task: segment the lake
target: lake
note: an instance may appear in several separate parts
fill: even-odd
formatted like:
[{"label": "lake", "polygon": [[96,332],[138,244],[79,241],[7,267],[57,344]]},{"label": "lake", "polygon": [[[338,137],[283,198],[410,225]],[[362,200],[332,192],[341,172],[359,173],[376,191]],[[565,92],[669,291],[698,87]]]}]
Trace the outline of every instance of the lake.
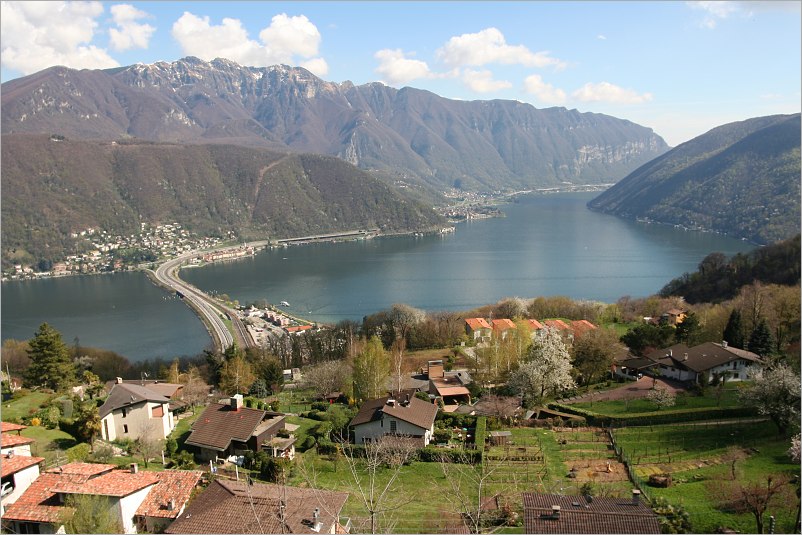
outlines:
[{"label": "lake", "polygon": [[[318,322],[334,322],[344,319],[356,320],[400,301],[426,310],[465,310],[513,296],[526,297],[562,295],[574,298],[613,302],[623,295],[638,297],[654,294],[671,279],[695,268],[702,258],[715,250],[729,255],[754,248],[750,244],[714,234],[680,230],[666,226],[637,223],[590,211],[584,206],[596,193],[528,195],[501,207],[506,217],[474,221],[458,225],[455,233],[438,236],[406,236],[340,243],[322,243],[268,250],[244,260],[182,270],[182,278],[207,292],[225,293],[244,304],[262,299],[272,303],[290,302],[289,312]],[[78,336],[81,344],[111,349],[136,360],[158,356],[192,355],[201,352],[211,342],[203,327],[187,307],[151,284],[143,273],[117,274],[4,283],[2,287],[2,338],[29,339],[44,320],[60,330],[68,343]]]}]

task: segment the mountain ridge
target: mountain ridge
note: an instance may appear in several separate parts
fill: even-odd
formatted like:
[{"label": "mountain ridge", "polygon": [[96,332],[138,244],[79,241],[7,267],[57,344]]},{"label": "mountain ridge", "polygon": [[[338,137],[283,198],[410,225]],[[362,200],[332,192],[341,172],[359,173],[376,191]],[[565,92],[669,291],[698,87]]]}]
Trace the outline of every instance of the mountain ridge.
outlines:
[{"label": "mountain ridge", "polygon": [[720,126],[677,147],[642,166],[588,203],[591,209],[631,219],[643,219],[656,222],[715,231],[761,244],[765,244],[789,238],[799,232],[800,208],[800,114],[759,117]]},{"label": "mountain ridge", "polygon": [[129,137],[166,142],[235,144],[334,155],[395,183],[405,183],[438,192],[451,187],[480,191],[548,186],[570,183],[611,183],[668,149],[664,141],[650,129],[619,118],[558,108],[539,109],[513,100],[461,101],[446,99],[428,91],[407,87],[396,89],[377,82],[360,85],[324,81],[303,68],[283,65],[262,68],[244,67],[222,58],[206,62],[189,56],[171,63],[138,64],[106,70],[78,71],[58,66],[2,84],[2,133],[58,133],[71,138],[118,139]]}]

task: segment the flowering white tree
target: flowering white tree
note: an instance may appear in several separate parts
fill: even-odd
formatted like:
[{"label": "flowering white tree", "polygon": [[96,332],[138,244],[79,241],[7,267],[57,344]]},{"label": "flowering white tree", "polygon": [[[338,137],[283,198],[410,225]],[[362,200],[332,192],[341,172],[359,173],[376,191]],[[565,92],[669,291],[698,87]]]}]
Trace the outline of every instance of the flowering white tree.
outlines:
[{"label": "flowering white tree", "polygon": [[674,406],[676,402],[676,396],[665,388],[659,387],[649,391],[647,398],[657,406],[658,410],[669,407]]},{"label": "flowering white tree", "polygon": [[793,426],[798,426],[800,419],[800,377],[787,365],[780,363],[769,368],[760,370],[753,375],[753,385],[742,393],[742,400],[757,407],[759,412],[770,417],[777,425],[780,433],[785,434]]},{"label": "flowering white tree", "polygon": [[799,433],[793,437],[791,441],[791,446],[788,451],[789,455],[794,462],[799,462],[801,457],[800,453],[801,453],[800,439],[801,435]]},{"label": "flowering white tree", "polygon": [[571,368],[570,355],[559,332],[548,327],[543,336],[536,338],[519,369],[510,376],[509,385],[515,390],[523,395],[526,403],[530,405],[539,404],[546,398],[563,391],[575,388],[576,384],[571,374]]}]

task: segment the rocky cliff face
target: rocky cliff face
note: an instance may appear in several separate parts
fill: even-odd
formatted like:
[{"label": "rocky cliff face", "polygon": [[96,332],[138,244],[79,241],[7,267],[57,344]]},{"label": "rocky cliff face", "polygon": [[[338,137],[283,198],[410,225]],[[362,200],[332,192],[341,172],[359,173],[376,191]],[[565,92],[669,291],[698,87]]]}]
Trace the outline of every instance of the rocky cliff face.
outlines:
[{"label": "rocky cliff face", "polygon": [[423,90],[410,88],[396,89],[377,83],[356,86],[348,81],[341,84],[324,81],[304,69],[280,65],[264,68],[246,68],[223,58],[208,62],[190,57],[170,63],[140,64],[104,71],[79,71],[56,67],[2,85],[2,133],[56,133],[71,137],[94,139],[139,138],[143,140],[198,143],[219,142],[332,155],[393,180],[426,186],[435,191],[454,186],[475,190],[549,186],[564,183],[611,183],[668,149],[664,141],[647,128],[609,116],[559,108],[538,109],[516,101],[452,101]]}]

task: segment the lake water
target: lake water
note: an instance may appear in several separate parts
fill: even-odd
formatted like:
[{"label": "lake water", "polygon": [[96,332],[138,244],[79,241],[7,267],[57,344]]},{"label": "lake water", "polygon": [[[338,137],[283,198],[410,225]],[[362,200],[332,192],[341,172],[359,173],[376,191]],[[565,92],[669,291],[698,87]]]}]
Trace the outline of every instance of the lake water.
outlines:
[{"label": "lake water", "polygon": [[[531,195],[502,207],[506,217],[460,224],[452,235],[419,237],[405,236],[355,242],[312,244],[265,251],[250,259],[182,270],[182,278],[208,292],[225,293],[243,303],[264,299],[271,303],[290,302],[289,312],[318,322],[334,322],[344,319],[359,319],[399,301],[426,310],[465,310],[513,296],[526,297],[562,295],[574,298],[613,302],[623,295],[638,297],[655,293],[671,279],[695,268],[701,259],[714,250],[732,254],[753,248],[745,242],[712,234],[686,231],[664,226],[640,224],[589,211],[584,205],[595,193]],[[197,354],[209,345],[209,336],[191,311],[179,301],[163,299],[165,293],[151,284],[143,273],[122,274],[3,283],[2,291],[2,338],[30,339],[41,322],[47,321],[60,330],[69,344],[78,335],[82,344],[109,348],[136,360],[149,357]]]}]

